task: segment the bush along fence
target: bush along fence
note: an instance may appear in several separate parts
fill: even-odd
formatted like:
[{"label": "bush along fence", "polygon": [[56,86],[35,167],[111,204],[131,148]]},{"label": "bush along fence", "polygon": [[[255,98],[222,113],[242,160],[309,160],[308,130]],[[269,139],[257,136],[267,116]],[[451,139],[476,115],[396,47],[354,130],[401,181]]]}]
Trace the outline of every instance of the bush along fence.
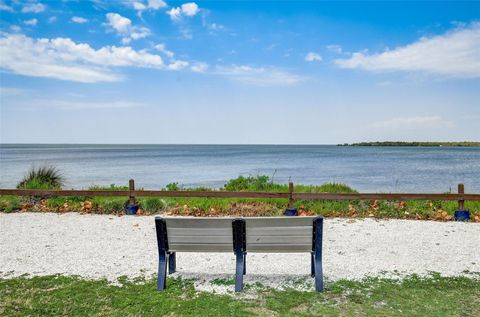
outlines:
[{"label": "bush along fence", "polygon": [[288,216],[293,216],[297,215],[297,209],[293,207],[296,200],[302,200],[307,201],[311,200],[334,201],[365,200],[409,201],[458,201],[458,206],[454,216],[455,220],[470,220],[470,212],[465,209],[465,201],[480,201],[480,194],[466,194],[465,189],[463,184],[458,184],[458,193],[452,193],[433,194],[429,193],[324,193],[302,192],[295,192],[293,183],[289,181],[288,192],[231,191],[217,190],[206,190],[202,191],[190,190],[136,190],[134,180],[130,179],[128,190],[76,190],[46,189],[0,189],[0,196],[6,195],[13,196],[28,196],[48,198],[51,197],[128,197],[125,207],[126,214],[135,214],[139,208],[136,197],[173,197],[196,198],[251,198],[255,199],[270,198],[279,198],[288,199],[288,204],[284,214]]}]

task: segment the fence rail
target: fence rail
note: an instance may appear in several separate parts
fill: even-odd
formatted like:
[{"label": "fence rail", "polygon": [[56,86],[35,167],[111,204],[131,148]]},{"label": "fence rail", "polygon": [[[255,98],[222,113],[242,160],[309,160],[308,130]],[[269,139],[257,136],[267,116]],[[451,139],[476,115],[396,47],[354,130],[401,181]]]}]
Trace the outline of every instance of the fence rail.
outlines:
[{"label": "fence rail", "polygon": [[89,197],[103,196],[104,197],[190,197],[223,198],[290,198],[291,195],[294,200],[441,200],[448,201],[465,200],[480,201],[480,194],[459,194],[455,193],[445,194],[413,193],[318,193],[294,192],[291,194],[288,192],[251,192],[203,191],[175,191],[153,190],[136,190],[132,191],[126,190],[64,190],[0,189],[0,195],[27,196],[38,196],[51,197],[55,196],[74,197],[84,196]]},{"label": "fence rail", "polygon": [[73,197],[83,196],[88,197],[102,196],[105,197],[128,197],[131,204],[135,203],[136,197],[194,197],[217,198],[287,198],[289,202],[288,206],[292,207],[295,200],[336,200],[340,201],[345,200],[407,200],[458,201],[458,205],[460,210],[464,209],[464,201],[480,201],[480,194],[464,194],[464,184],[458,184],[458,193],[435,194],[425,193],[320,193],[294,192],[294,187],[292,182],[289,183],[288,192],[253,192],[239,191],[233,192],[216,190],[208,191],[192,191],[140,190],[135,190],[134,180],[129,180],[129,190],[54,190],[32,189],[0,189],[0,195],[31,196],[54,197],[54,196]]}]

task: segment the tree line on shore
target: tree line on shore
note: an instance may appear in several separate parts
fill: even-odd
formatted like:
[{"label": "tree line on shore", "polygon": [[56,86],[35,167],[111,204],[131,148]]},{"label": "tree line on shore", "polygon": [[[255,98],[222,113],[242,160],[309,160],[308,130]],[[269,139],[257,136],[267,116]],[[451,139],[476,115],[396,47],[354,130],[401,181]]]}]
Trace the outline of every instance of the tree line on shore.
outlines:
[{"label": "tree line on shore", "polygon": [[480,147],[480,142],[471,142],[467,141],[457,142],[423,142],[417,141],[413,142],[399,141],[379,141],[375,142],[370,142],[348,143],[338,144],[338,146],[406,146],[429,147]]}]

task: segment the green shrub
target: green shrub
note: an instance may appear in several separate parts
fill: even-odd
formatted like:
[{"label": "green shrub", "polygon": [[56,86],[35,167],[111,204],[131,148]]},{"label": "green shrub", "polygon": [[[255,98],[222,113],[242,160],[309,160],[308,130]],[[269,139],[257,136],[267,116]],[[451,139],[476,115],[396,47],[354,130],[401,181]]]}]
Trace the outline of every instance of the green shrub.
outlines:
[{"label": "green shrub", "polygon": [[91,190],[125,190],[129,190],[129,187],[127,186],[118,186],[114,184],[109,185],[111,186],[102,186],[94,185],[89,187],[88,189]]},{"label": "green shrub", "polygon": [[165,210],[168,206],[167,202],[165,200],[157,198],[147,198],[145,199],[140,199],[139,203],[142,209],[149,212],[157,212]]},{"label": "green shrub", "polygon": [[325,183],[321,185],[296,185],[295,187],[295,191],[298,192],[307,192],[328,193],[356,193],[358,192],[347,185],[342,183]]},{"label": "green shrub", "polygon": [[179,191],[180,189],[179,185],[178,187],[178,182],[174,182],[170,183],[166,185],[166,189],[169,191]]},{"label": "green shrub", "polygon": [[263,175],[259,175],[255,177],[253,176],[243,177],[245,176],[240,176],[234,179],[229,180],[224,186],[225,190],[230,191],[284,191],[288,190],[288,186],[283,184],[279,184],[271,182],[269,176]]},{"label": "green shrub", "polygon": [[22,189],[59,189],[63,185],[64,179],[61,173],[56,167],[52,166],[42,166],[37,168],[33,167],[31,168],[21,181],[17,184],[17,188]]},{"label": "green shrub", "polygon": [[214,188],[203,186],[199,186],[197,187],[190,187],[185,189],[185,190],[190,191],[212,191],[216,189]]}]

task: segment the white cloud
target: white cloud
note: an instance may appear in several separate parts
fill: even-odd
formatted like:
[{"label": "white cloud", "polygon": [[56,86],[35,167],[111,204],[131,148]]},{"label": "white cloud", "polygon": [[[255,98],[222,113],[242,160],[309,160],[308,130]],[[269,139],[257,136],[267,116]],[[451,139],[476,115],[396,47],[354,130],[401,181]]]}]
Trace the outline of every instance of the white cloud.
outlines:
[{"label": "white cloud", "polygon": [[474,23],[451,30],[441,35],[430,37],[424,37],[415,42],[408,45],[385,51],[381,53],[371,54],[363,52],[357,52],[347,59],[339,59],[335,60],[336,65],[341,68],[352,69],[362,69],[375,72],[391,72],[396,71],[421,72],[449,77],[466,78],[480,78],[480,22],[474,22]]},{"label": "white cloud", "polygon": [[108,21],[108,25],[112,27],[114,29],[119,33],[124,35],[128,34],[132,26],[131,20],[120,15],[116,13],[108,13],[107,12],[106,17]]},{"label": "white cloud", "polygon": [[206,71],[208,68],[209,67],[207,63],[202,62],[198,62],[193,65],[192,65],[190,69],[194,72],[202,73]]},{"label": "white cloud", "polygon": [[224,30],[226,28],[223,25],[215,23],[210,23],[212,24],[208,24],[207,27],[209,30],[216,31]]},{"label": "white cloud", "polygon": [[25,5],[24,5],[21,11],[24,13],[39,13],[45,11],[46,7],[46,6],[40,3],[29,3]]},{"label": "white cloud", "polygon": [[83,24],[88,22],[89,20],[85,18],[77,16],[75,16],[71,18],[71,21],[75,23]]},{"label": "white cloud", "polygon": [[38,22],[39,21],[35,18],[27,20],[26,21],[25,19],[24,24],[32,26],[36,26]]},{"label": "white cloud", "polygon": [[124,77],[120,74],[113,71],[115,67],[129,67],[177,70],[187,66],[188,62],[178,61],[166,66],[161,56],[149,53],[144,50],[137,51],[129,47],[104,46],[97,50],[85,43],[76,43],[69,38],[37,39],[31,38],[21,34],[8,34],[2,33],[0,37],[0,68],[15,74],[37,77],[43,77],[89,83],[104,81],[120,81]]},{"label": "white cloud", "polygon": [[146,5],[142,4],[144,3],[138,2],[137,1],[132,3],[133,8],[138,11],[142,11],[146,9],[147,9]]},{"label": "white cloud", "polygon": [[134,1],[130,3],[133,8],[137,11],[139,16],[141,16],[144,10],[158,10],[167,7],[167,3],[165,1],[159,0],[148,0],[147,2],[140,0],[138,1]]},{"label": "white cloud", "polygon": [[186,15],[187,16],[194,16],[199,12],[199,8],[197,4],[193,2],[189,2],[191,3],[186,3],[181,5],[182,13]]},{"label": "white cloud", "polygon": [[23,29],[19,26],[15,25],[11,25],[10,27],[11,31],[15,32],[19,32]]},{"label": "white cloud", "polygon": [[148,0],[148,8],[150,8],[154,10],[157,10],[163,8],[167,6],[166,2],[165,2],[161,0]]},{"label": "white cloud", "polygon": [[327,50],[328,50],[337,54],[341,54],[343,51],[341,46],[336,44],[331,44],[326,46]]},{"label": "white cloud", "polygon": [[182,12],[180,7],[176,7],[178,8],[173,8],[166,12],[170,17],[173,20],[179,20],[181,16]]},{"label": "white cloud", "polygon": [[187,61],[177,60],[168,65],[167,68],[170,70],[179,70],[183,69],[189,65],[189,63]]},{"label": "white cloud", "polygon": [[155,45],[155,49],[162,53],[169,58],[173,58],[174,57],[174,53],[166,48],[166,45],[162,43]]},{"label": "white cloud", "polygon": [[309,62],[320,61],[322,60],[322,58],[318,53],[312,52],[308,52],[305,57],[305,61]]},{"label": "white cloud", "polygon": [[48,23],[53,23],[57,21],[57,17],[55,16],[53,16],[48,19]]},{"label": "white cloud", "polygon": [[409,130],[423,129],[453,127],[453,123],[438,116],[422,116],[420,117],[398,117],[376,122],[375,122],[370,125],[371,128],[382,129],[396,130],[397,129],[411,129]]},{"label": "white cloud", "polygon": [[122,42],[124,45],[129,44],[131,40],[135,40],[147,37],[151,34],[149,28],[143,27],[133,26],[131,20],[120,15],[116,13],[107,13],[106,15],[107,21],[107,25],[113,29],[122,36]]},{"label": "white cloud", "polygon": [[3,0],[1,1],[0,2],[0,11],[14,12],[13,8],[12,7],[5,4]]},{"label": "white cloud", "polygon": [[281,70],[269,67],[254,67],[243,65],[234,65],[229,67],[217,66],[215,74],[227,76],[229,78],[246,84],[250,84],[260,86],[289,86],[297,84],[304,80],[303,77]]},{"label": "white cloud", "polygon": [[132,30],[131,34],[130,32],[130,37],[134,40],[140,39],[148,36],[149,34],[150,36],[150,31],[148,28],[142,27],[134,27]]},{"label": "white cloud", "polygon": [[188,2],[190,3],[185,3],[183,4],[179,7],[173,8],[166,12],[170,17],[172,20],[176,21],[180,20],[183,16],[191,17],[196,15],[200,10],[198,6],[195,2]]}]

